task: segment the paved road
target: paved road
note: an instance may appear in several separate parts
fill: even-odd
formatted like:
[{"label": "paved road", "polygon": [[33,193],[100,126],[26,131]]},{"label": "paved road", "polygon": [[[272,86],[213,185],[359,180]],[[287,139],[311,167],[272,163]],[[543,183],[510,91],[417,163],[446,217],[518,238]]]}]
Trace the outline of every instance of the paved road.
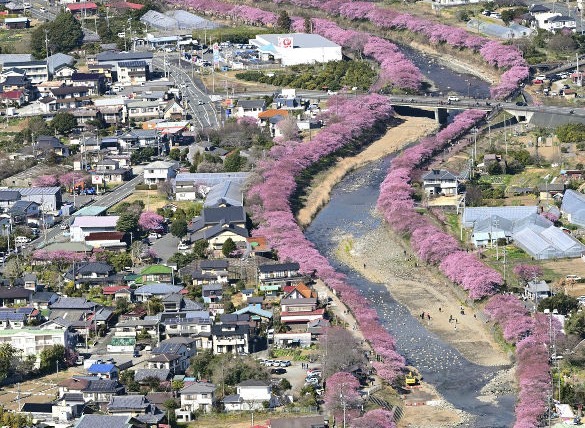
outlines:
[{"label": "paved road", "polygon": [[153,242],[151,247],[162,261],[163,265],[167,262],[168,258],[177,252],[177,247],[179,243],[179,239],[171,234],[169,233]]},{"label": "paved road", "polygon": [[200,129],[209,128],[216,128],[220,126],[217,109],[211,101],[210,97],[199,87],[197,80],[193,78],[191,65],[180,60],[177,53],[172,53],[164,54],[159,52],[155,52],[153,60],[153,65],[161,70],[165,70],[165,61],[166,63],[166,68],[170,73],[169,77],[181,90],[183,97],[187,104],[187,110],[192,116],[191,122]]}]

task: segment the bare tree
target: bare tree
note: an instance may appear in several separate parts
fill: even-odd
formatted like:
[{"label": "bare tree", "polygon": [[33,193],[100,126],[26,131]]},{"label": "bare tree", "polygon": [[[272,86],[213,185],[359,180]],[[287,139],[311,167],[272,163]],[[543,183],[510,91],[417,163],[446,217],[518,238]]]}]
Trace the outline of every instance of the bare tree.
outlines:
[{"label": "bare tree", "polygon": [[334,373],[342,371],[347,371],[351,366],[364,364],[366,361],[360,341],[354,337],[350,331],[340,327],[330,327],[325,330],[323,335],[319,339],[323,364],[323,374],[325,379]]}]

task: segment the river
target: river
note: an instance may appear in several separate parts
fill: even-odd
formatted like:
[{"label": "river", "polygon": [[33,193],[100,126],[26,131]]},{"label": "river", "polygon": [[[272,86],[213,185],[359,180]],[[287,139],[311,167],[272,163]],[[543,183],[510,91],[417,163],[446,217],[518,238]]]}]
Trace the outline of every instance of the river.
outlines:
[{"label": "river", "polygon": [[338,262],[334,255],[340,236],[350,234],[357,237],[380,226],[381,219],[374,215],[374,210],[379,191],[379,186],[384,179],[391,157],[368,165],[347,175],[333,190],[330,201],[319,213],[306,231],[306,235],[328,259],[337,270],[347,275],[349,283],[358,289],[370,300],[377,311],[383,324],[396,339],[397,350],[407,359],[407,363],[416,367],[423,376],[425,381],[435,386],[440,394],[455,407],[475,416],[470,426],[481,428],[497,428],[513,426],[515,397],[510,395],[500,397],[496,403],[486,403],[478,400],[481,388],[496,374],[498,368],[479,366],[468,361],[457,350],[423,327],[417,318],[412,316],[407,309],[392,298],[385,285],[372,283],[353,270]]},{"label": "river", "polygon": [[[440,394],[454,406],[474,416],[472,426],[479,428],[500,428],[512,426],[514,421],[514,406],[516,397],[512,395],[501,396],[496,402],[483,402],[478,399],[482,387],[494,377],[499,368],[480,366],[469,361],[454,348],[426,329],[405,307],[394,300],[384,285],[371,282],[358,273],[337,261],[334,255],[339,237],[349,234],[357,237],[380,226],[381,219],[374,212],[380,185],[385,177],[391,156],[350,173],[333,189],[330,201],[315,218],[306,231],[306,235],[329,260],[335,268],[347,275],[349,283],[361,291],[374,305],[383,324],[396,339],[398,351],[407,359],[407,363],[416,367],[427,382],[435,386]],[[425,75],[434,82],[436,91],[453,92],[466,96],[468,90],[472,97],[483,98],[489,96],[489,84],[472,75],[458,73],[445,67],[430,57],[408,47],[400,47]]]}]

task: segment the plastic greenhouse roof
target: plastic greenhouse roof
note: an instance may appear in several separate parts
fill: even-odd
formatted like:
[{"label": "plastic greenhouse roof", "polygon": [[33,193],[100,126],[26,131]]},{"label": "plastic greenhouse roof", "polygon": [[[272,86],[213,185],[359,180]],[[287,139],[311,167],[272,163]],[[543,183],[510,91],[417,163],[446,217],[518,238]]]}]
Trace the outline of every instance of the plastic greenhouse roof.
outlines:
[{"label": "plastic greenhouse roof", "polygon": [[178,28],[178,24],[176,20],[171,17],[167,16],[163,14],[153,10],[148,10],[139,20],[153,27],[161,29],[174,29]]},{"label": "plastic greenhouse roof", "polygon": [[220,25],[216,23],[186,11],[182,10],[171,10],[165,14],[173,18],[177,21],[179,28],[184,29],[201,29],[205,28],[210,29],[219,27]]},{"label": "plastic greenhouse roof", "polygon": [[561,210],[563,212],[572,214],[577,211],[585,209],[585,194],[580,193],[570,189],[565,191],[562,201]]},{"label": "plastic greenhouse roof", "polygon": [[521,219],[533,214],[537,214],[537,206],[505,206],[503,207],[466,207],[464,210],[462,220],[465,227],[472,227],[474,222],[491,217],[491,216],[496,215],[505,219],[512,220],[512,221]]},{"label": "plastic greenhouse roof", "polygon": [[558,248],[563,251],[567,251],[571,249],[579,248],[583,251],[583,245],[578,241],[557,227],[552,226],[540,232],[542,233],[540,234],[554,244],[554,246]]},{"label": "plastic greenhouse roof", "polygon": [[554,251],[555,249],[553,245],[542,237],[536,232],[533,230],[526,228],[514,234],[513,237],[514,241],[518,244],[533,256],[544,253],[548,251]]}]

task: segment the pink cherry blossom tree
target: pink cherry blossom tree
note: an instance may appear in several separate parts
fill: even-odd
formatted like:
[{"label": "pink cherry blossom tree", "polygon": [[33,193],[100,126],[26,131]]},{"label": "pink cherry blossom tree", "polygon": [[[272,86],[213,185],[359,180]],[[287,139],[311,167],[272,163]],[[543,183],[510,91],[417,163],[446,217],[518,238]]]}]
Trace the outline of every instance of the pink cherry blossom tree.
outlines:
[{"label": "pink cherry blossom tree", "polygon": [[160,215],[154,212],[150,211],[146,211],[141,213],[138,221],[138,225],[145,231],[151,231],[160,230],[165,219]]},{"label": "pink cherry blossom tree", "polygon": [[527,282],[532,280],[536,278],[541,278],[543,274],[543,270],[541,266],[526,264],[517,264],[513,269],[513,271],[522,281]]},{"label": "pink cherry blossom tree", "polygon": [[42,175],[33,179],[33,186],[36,187],[54,187],[59,185],[59,183],[58,178],[54,175]]}]

